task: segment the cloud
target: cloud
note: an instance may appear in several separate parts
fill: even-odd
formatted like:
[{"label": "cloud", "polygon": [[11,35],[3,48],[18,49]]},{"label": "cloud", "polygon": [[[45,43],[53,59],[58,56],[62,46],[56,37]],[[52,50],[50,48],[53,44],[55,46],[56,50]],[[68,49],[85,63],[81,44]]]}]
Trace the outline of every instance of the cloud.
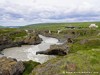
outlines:
[{"label": "cloud", "polygon": [[37,23],[52,22],[68,22],[85,21],[100,21],[100,3],[99,5],[100,1],[98,0],[0,0],[0,25],[25,25],[33,23]]}]

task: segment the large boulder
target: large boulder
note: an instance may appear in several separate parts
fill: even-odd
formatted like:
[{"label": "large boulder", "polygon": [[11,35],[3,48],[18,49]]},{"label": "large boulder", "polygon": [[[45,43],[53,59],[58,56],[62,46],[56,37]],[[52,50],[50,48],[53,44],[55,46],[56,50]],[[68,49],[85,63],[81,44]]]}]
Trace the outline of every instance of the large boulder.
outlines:
[{"label": "large boulder", "polygon": [[41,43],[42,39],[37,35],[39,34],[34,33],[26,37],[23,41],[24,44],[35,45]]},{"label": "large boulder", "polygon": [[49,50],[48,48],[46,51],[40,51],[36,52],[36,54],[40,54],[53,55],[60,55],[60,56],[68,54],[69,48],[66,44],[61,44],[63,45],[51,45]]},{"label": "large boulder", "polygon": [[1,57],[0,60],[0,75],[22,75],[23,72],[25,68],[22,62],[20,61],[18,61],[15,59],[5,57]]}]

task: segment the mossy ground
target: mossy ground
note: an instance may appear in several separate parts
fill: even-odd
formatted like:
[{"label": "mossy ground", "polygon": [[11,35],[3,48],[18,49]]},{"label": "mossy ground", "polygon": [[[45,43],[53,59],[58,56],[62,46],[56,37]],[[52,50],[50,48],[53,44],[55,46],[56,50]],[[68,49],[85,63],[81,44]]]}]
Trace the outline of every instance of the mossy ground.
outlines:
[{"label": "mossy ground", "polygon": [[26,34],[25,30],[22,30],[14,28],[2,28],[4,29],[0,29],[0,37],[7,36],[5,37],[10,37],[8,38],[14,41],[16,41],[20,39],[21,41],[22,37],[23,39],[25,35],[26,37],[27,33]]},{"label": "mossy ground", "polygon": [[[67,55],[63,57],[58,57],[50,60],[43,64],[39,66],[35,69],[34,70],[32,74],[30,75],[99,75],[100,73],[100,58],[99,60],[100,56],[100,48],[98,49],[82,50],[78,50],[78,51],[74,53],[70,53]],[[75,72],[77,73],[74,73]]]},{"label": "mossy ground", "polygon": [[35,67],[40,64],[40,63],[32,61],[32,60],[28,61],[23,62],[25,67],[25,69],[23,73],[23,75],[29,75],[34,68]]},{"label": "mossy ground", "polygon": [[94,24],[93,23],[99,26],[98,30],[99,28],[100,30],[100,22],[78,22],[74,23],[51,23],[37,24],[33,24],[26,26],[20,28],[23,29],[29,29],[42,30],[46,29],[47,30],[54,30],[63,29],[61,30],[67,29],[64,27],[69,26],[73,26],[77,27],[88,28],[90,24]]}]

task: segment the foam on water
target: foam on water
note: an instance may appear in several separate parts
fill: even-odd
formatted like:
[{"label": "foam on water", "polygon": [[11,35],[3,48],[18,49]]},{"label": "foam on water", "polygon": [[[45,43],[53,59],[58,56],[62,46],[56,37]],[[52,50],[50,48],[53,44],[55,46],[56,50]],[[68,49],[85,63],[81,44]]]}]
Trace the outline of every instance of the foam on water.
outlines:
[{"label": "foam on water", "polygon": [[62,43],[58,43],[58,39],[47,37],[45,37],[41,35],[39,35],[40,39],[41,37],[42,39],[43,40],[41,44],[35,45],[24,45],[21,47],[15,47],[6,49],[1,52],[5,55],[4,56],[15,58],[18,60],[26,61],[31,60],[36,61],[42,63],[48,60],[49,59],[53,58],[54,57],[56,56],[44,55],[36,55],[37,50],[38,51],[41,51],[46,50],[50,48],[50,45],[56,44],[60,44]]}]

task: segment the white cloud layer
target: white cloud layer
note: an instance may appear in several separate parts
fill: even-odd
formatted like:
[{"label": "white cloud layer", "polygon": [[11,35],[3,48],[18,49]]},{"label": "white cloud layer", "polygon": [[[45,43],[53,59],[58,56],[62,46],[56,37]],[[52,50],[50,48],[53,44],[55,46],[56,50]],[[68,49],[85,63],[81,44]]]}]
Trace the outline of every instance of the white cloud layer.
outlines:
[{"label": "white cloud layer", "polygon": [[33,23],[37,23],[52,22],[68,22],[85,21],[100,21],[100,0],[0,0],[0,25],[25,25]]}]

